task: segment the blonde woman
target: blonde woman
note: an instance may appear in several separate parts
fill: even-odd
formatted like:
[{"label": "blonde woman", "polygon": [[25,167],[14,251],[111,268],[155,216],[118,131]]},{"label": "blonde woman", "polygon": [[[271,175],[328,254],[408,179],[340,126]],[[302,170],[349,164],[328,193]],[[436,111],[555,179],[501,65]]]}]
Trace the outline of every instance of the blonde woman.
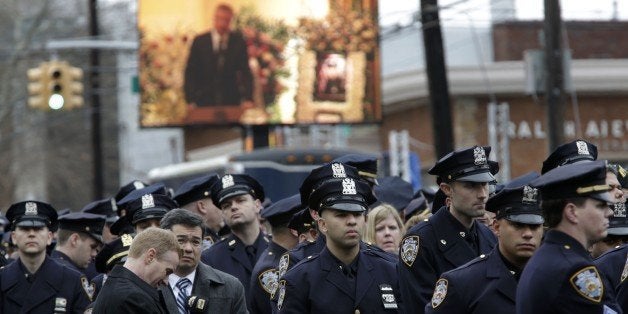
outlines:
[{"label": "blonde woman", "polygon": [[385,251],[397,255],[401,238],[405,233],[405,228],[401,219],[396,209],[390,205],[384,203],[373,208],[367,215],[367,229],[365,235],[365,242],[369,243],[378,247]]}]

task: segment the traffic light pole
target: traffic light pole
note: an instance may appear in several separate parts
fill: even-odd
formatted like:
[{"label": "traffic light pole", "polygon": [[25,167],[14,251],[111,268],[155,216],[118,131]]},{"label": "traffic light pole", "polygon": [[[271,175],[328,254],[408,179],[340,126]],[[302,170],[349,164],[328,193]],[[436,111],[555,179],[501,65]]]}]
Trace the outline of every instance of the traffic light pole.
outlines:
[{"label": "traffic light pole", "polygon": [[[103,170],[102,143],[101,139],[100,94],[97,92],[99,88],[99,74],[97,70],[100,64],[100,55],[98,49],[91,49],[90,56],[90,62],[91,70],[89,73],[89,80],[91,84],[91,111],[93,162],[93,199],[102,199],[104,189]],[[90,36],[95,39],[99,35],[97,5],[97,0],[89,0]]]}]

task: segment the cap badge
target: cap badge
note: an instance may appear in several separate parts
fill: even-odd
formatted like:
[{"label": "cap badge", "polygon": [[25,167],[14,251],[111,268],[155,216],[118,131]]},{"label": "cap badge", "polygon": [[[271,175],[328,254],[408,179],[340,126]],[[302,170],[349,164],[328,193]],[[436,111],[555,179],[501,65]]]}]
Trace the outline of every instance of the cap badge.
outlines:
[{"label": "cap badge", "polygon": [[401,247],[401,251],[400,253],[402,261],[409,267],[411,267],[416,258],[418,254],[419,248],[419,236],[409,236],[402,241]]},{"label": "cap badge", "polygon": [[133,184],[134,188],[137,190],[142,189],[146,187],[142,182],[138,181],[134,181]]},{"label": "cap badge", "polygon": [[155,206],[153,195],[149,194],[146,194],[142,196],[142,209],[152,208],[156,207]]},{"label": "cap badge", "polygon": [[590,155],[586,142],[582,141],[576,141],[577,151],[579,155]]},{"label": "cap badge", "polygon": [[580,270],[570,277],[570,281],[573,287],[580,295],[589,300],[597,303],[601,302],[604,293],[604,289],[602,281],[600,276],[595,266],[589,266]]},{"label": "cap badge", "polygon": [[226,175],[224,176],[223,176],[221,180],[222,180],[222,188],[225,189],[234,185],[235,185],[234,180],[232,176],[233,175]]},{"label": "cap badge", "polygon": [[483,147],[475,147],[473,152],[474,156],[474,164],[477,165],[483,165],[487,163],[487,161],[485,151]]},{"label": "cap badge", "polygon": [[25,210],[24,215],[37,215],[38,213],[37,208],[37,204],[33,202],[26,202],[25,205]]},{"label": "cap badge", "polygon": [[523,191],[522,202],[524,202],[537,203],[538,189],[526,185],[526,186],[523,187]]},{"label": "cap badge", "polygon": [[345,195],[356,195],[357,193],[355,182],[353,179],[349,178],[345,178],[342,183],[343,189],[342,194]]},{"label": "cap badge", "polygon": [[618,203],[614,203],[612,208],[613,208],[614,217],[619,218],[626,218],[626,204],[623,202],[616,202]]},{"label": "cap badge", "polygon": [[127,234],[124,234],[120,237],[122,242],[123,247],[125,247],[130,246],[133,240],[133,237],[131,235]]},{"label": "cap badge", "polygon": [[431,302],[432,308],[437,308],[445,299],[447,294],[448,286],[448,281],[445,279],[439,279],[435,285],[435,288]]},{"label": "cap badge", "polygon": [[334,178],[345,178],[346,176],[346,174],[345,169],[343,165],[339,163],[333,163],[331,166]]}]

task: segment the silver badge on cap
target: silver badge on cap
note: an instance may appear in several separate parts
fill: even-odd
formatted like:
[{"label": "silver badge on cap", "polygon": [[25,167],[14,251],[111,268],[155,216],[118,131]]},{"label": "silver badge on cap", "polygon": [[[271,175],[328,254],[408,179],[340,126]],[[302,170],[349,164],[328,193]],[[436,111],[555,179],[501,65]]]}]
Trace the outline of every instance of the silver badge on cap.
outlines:
[{"label": "silver badge on cap", "polygon": [[222,180],[222,188],[225,189],[227,188],[235,185],[234,180],[232,176],[233,175],[226,175],[224,176],[223,176],[221,180]]},{"label": "silver badge on cap", "polygon": [[142,196],[142,209],[153,208],[155,207],[154,199],[152,195],[151,194],[147,194]]},{"label": "silver badge on cap", "polygon": [[579,155],[590,155],[586,142],[582,141],[576,141],[577,151]]},{"label": "silver badge on cap", "polygon": [[618,218],[626,218],[626,206],[624,202],[616,202],[618,203],[614,203],[612,207],[613,211],[613,217]]},{"label": "silver badge on cap", "polygon": [[134,188],[137,190],[142,189],[146,187],[142,182],[138,181],[134,181],[133,184]]},{"label": "silver badge on cap", "polygon": [[523,191],[522,202],[537,203],[538,190],[537,189],[526,185],[526,186],[523,187]]},{"label": "silver badge on cap", "polygon": [[334,178],[345,178],[346,176],[346,174],[345,169],[343,165],[339,163],[333,163],[331,166]]},{"label": "silver badge on cap", "polygon": [[483,147],[475,147],[474,150],[473,155],[474,153],[474,164],[477,165],[483,165],[487,163],[487,161],[485,151]]},{"label": "silver badge on cap", "polygon": [[355,182],[353,179],[349,178],[345,178],[342,183],[343,189],[342,194],[345,195],[356,195],[357,193]]},{"label": "silver badge on cap", "polygon": [[24,215],[36,215],[38,214],[37,205],[36,203],[32,202],[26,202],[25,205],[25,211]]}]

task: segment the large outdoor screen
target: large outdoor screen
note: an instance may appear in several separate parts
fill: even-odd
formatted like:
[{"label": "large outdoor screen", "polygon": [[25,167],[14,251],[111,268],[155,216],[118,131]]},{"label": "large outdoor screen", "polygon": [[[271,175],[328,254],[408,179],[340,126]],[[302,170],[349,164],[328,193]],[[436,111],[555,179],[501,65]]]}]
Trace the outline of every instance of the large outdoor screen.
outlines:
[{"label": "large outdoor screen", "polygon": [[380,92],[380,72],[377,19],[377,0],[266,0],[262,1],[168,0],[139,0],[138,26],[140,31],[139,78],[141,96],[140,111],[140,124],[144,127],[203,125],[266,124],[307,124],[366,123],[377,122],[381,119]]}]

